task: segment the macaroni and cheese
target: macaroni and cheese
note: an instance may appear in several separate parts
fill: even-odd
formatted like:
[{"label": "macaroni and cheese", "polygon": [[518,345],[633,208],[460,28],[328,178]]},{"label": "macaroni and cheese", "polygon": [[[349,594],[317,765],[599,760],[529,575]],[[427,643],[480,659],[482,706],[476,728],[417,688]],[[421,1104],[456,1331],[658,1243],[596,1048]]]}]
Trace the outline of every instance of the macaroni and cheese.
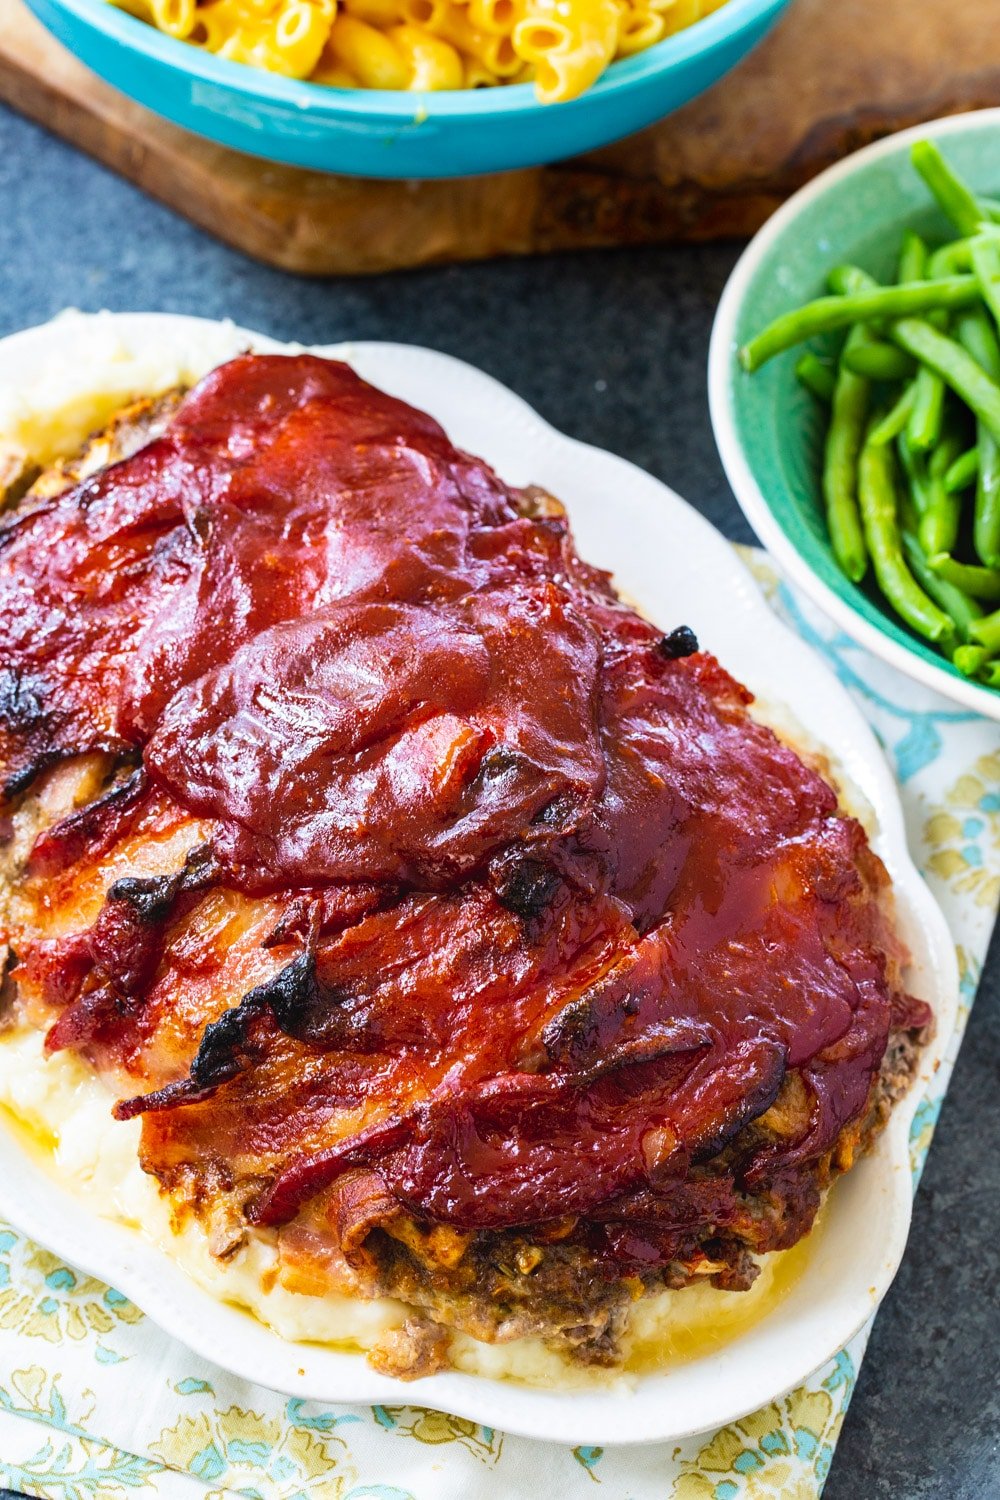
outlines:
[{"label": "macaroni and cheese", "polygon": [[218,55],[289,77],[331,86],[414,91],[451,90],[517,82],[533,82],[540,102],[561,102],[581,95],[614,59],[639,52],[719,8],[725,0],[203,0],[111,0],[166,34]]}]

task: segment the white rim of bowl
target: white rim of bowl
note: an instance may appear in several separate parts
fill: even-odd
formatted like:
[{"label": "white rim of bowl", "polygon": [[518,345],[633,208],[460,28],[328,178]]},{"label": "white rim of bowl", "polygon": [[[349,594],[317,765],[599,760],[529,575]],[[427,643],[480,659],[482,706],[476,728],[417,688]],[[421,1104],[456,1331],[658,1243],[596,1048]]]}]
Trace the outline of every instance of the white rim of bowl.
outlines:
[{"label": "white rim of bowl", "polygon": [[708,390],[711,424],[726,475],[738,503],[763,544],[790,577],[839,625],[862,645],[921,684],[985,716],[1000,720],[1000,693],[957,676],[922,659],[909,648],[893,640],[839,596],[814,571],[787,536],[775,516],[747,460],[737,434],[731,390],[737,318],[751,282],[771,247],[803,208],[860,167],[892,154],[927,136],[941,137],[967,130],[972,122],[1000,127],[999,107],[940,118],[897,132],[854,153],[822,172],[798,191],[767,220],[742,253],[725,286],[714,319],[708,356]]}]

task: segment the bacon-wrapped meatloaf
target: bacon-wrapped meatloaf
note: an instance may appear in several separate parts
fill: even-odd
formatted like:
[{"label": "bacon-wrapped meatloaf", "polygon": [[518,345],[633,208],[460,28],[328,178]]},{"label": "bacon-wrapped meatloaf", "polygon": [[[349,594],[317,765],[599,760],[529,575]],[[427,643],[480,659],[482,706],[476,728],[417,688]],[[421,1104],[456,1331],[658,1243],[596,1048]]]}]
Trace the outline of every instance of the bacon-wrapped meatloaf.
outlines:
[{"label": "bacon-wrapped meatloaf", "polygon": [[279,1277],[293,1290],[401,1298],[415,1317],[377,1357],[401,1374],[446,1363],[450,1328],[492,1341],[535,1334],[580,1363],[615,1364],[630,1306],[643,1294],[708,1278],[720,1289],[749,1287],[761,1253],[789,1247],[810,1229],[825,1187],[870,1140],[910,1075],[929,1010],[904,992],[884,868],[822,774],[749,714],[750,695],[675,621],[666,635],[617,598],[608,576],[578,558],[561,507],[544,493],[509,489],[485,464],[455,449],[435,422],[317,356],[243,356],[219,368],[190,393],[133,406],[84,454],[35,480],[0,531],[0,770],[5,788],[7,1014],[47,1032],[47,1050],[73,1049],[115,1087],[119,1119],[142,1115],[141,1159],[176,1211],[203,1221],[222,1257],[262,1230],[277,1236]]}]

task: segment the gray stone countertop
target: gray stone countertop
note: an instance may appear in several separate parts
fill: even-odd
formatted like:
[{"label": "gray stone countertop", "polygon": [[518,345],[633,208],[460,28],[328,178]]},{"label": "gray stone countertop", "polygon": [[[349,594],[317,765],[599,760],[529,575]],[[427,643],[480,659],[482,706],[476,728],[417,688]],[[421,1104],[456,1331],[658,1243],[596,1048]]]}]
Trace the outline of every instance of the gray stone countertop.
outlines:
[{"label": "gray stone countertop", "polygon": [[[307,281],[259,266],[217,243],[84,157],[0,109],[0,335],[46,320],[67,306],[191,313],[231,319],[271,335],[308,342],[380,338],[431,345],[472,362],[510,386],[561,430],[629,457],[673,486],[732,539],[752,540],[722,473],[709,427],[704,372],[713,310],[739,248],[733,245],[581,254],[400,274],[359,281]],[[907,1256],[878,1320],[825,1492],[826,1500],[988,1500],[1000,1491],[1000,945],[995,942],[920,1191]]]}]

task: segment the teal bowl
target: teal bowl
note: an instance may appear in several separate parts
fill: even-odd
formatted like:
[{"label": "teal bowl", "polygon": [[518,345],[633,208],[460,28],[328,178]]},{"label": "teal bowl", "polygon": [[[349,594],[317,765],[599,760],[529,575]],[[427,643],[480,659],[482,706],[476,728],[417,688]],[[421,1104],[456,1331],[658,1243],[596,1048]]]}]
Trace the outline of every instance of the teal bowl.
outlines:
[{"label": "teal bowl", "polygon": [[[782,313],[826,291],[825,274],[840,262],[856,262],[880,279],[892,279],[903,229],[908,226],[931,238],[952,239],[955,232],[934,205],[930,193],[908,159],[913,141],[933,137],[959,173],[978,191],[992,196],[1000,192],[1000,108],[935,121],[897,134],[856,153],[816,178],[778,211],[750,243],[731,275],[716,314],[709,355],[709,394],[713,428],[727,476],[743,512],[782,570],[854,639],[919,682],[983,714],[1000,720],[1000,692],[969,680],[890,612],[870,580],[857,586],[842,573],[832,554],[823,513],[820,478],[825,419],[815,399],[801,388],[793,372],[802,349],[788,351],[749,376],[737,366],[736,349]],[[835,341],[818,339],[809,345],[819,354],[833,351]]]},{"label": "teal bowl", "polygon": [[377,178],[434,178],[471,175],[536,165],[597,148],[660,119],[704,91],[745,56],[769,28],[789,0],[732,0],[697,24],[639,54],[615,63],[579,100],[540,106],[530,85],[423,94],[331,88],[284,78],[214,56],[162,34],[103,0],[27,0],[32,10],[54,35],[96,73],[135,100],[186,129],[246,153],[312,169]]}]

